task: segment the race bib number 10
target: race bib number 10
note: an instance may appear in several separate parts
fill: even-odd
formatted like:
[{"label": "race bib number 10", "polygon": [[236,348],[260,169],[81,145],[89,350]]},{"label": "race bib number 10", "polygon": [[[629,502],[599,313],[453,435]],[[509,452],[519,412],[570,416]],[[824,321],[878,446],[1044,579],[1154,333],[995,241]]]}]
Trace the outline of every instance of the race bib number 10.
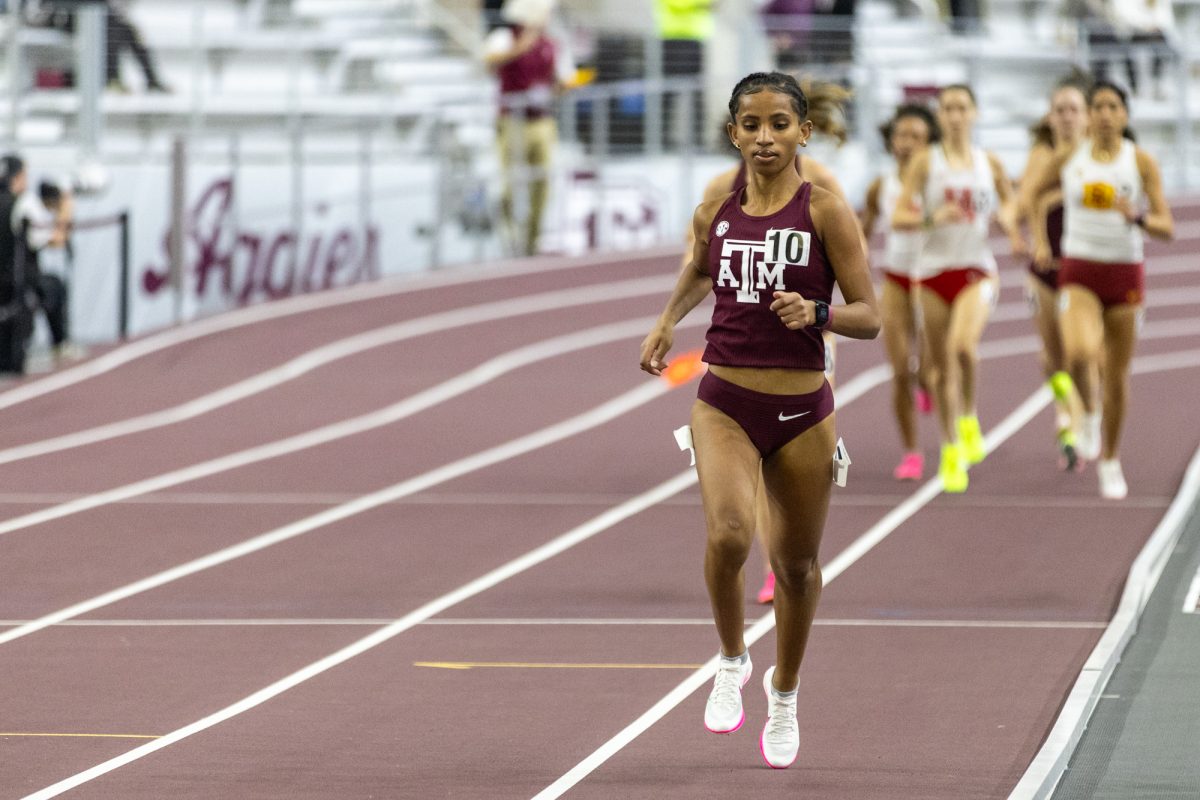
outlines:
[{"label": "race bib number 10", "polygon": [[1097,182],[1084,184],[1082,203],[1085,208],[1097,210],[1108,210],[1113,208],[1116,192],[1114,187],[1106,183]]},{"label": "race bib number 10", "polygon": [[767,231],[765,242],[766,246],[765,261],[769,264],[783,264],[807,266],[810,257],[811,237],[810,232],[791,229],[771,229]]}]

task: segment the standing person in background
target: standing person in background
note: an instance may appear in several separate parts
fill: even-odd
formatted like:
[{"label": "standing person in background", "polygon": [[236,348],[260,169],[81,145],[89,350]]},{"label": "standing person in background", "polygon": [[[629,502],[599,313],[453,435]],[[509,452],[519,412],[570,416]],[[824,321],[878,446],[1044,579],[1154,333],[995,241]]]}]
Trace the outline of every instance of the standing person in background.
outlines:
[{"label": "standing person in background", "polygon": [[[893,372],[893,408],[905,453],[892,474],[898,480],[921,480],[924,470],[924,457],[919,446],[916,412],[919,407],[925,413],[933,408],[927,391],[927,360],[922,343],[916,276],[922,238],[921,232],[892,230],[891,221],[902,189],[901,176],[915,155],[940,141],[940,132],[933,114],[922,105],[902,105],[881,129],[886,149],[894,158],[894,166],[868,187],[862,225],[869,236],[878,220],[883,220],[886,228],[882,261],[883,287],[880,300],[884,343]],[[913,378],[914,355],[917,363],[916,382]]]},{"label": "standing person in background", "polygon": [[[720,0],[654,0],[654,12],[657,32],[661,42],[662,75],[666,78],[698,78],[701,89],[693,92],[667,92],[663,99],[664,130],[668,132],[668,143],[675,145],[700,142],[696,132],[707,130],[704,114],[703,78],[706,66],[706,49],[715,29],[714,11]],[[684,127],[683,103],[690,97],[690,129]]]},{"label": "standing person in background", "polygon": [[[1083,467],[1076,445],[1076,433],[1079,426],[1080,402],[1066,367],[1059,324],[1058,299],[1064,209],[1062,190],[1053,190],[1042,195],[1030,221],[1033,255],[1029,268],[1028,287],[1035,325],[1042,340],[1041,364],[1055,399],[1056,440],[1062,469],[1075,471]],[[1034,141],[1021,182],[1022,187],[1039,174],[1047,163],[1053,161],[1056,152],[1076,149],[1086,134],[1087,116],[1085,92],[1076,82],[1060,84],[1052,93],[1050,113],[1032,129]]]},{"label": "standing person in background", "polygon": [[[656,325],[641,344],[640,369],[659,376],[664,368],[676,325],[712,291],[716,298],[704,359],[710,366],[700,385],[691,423],[707,528],[705,576],[720,642],[719,665],[703,718],[708,731],[731,734],[745,722],[741,691],[753,671],[745,642],[744,565],[753,542],[758,488],[763,483],[770,508],[770,549],[778,584],[774,610],[777,626],[777,664],[763,676],[769,715],[760,738],[760,751],[770,767],[785,768],[797,758],[799,744],[796,697],[799,670],[822,585],[818,555],[828,507],[836,438],[832,390],[824,376],[823,330],[866,340],[878,334],[879,320],[856,216],[838,197],[802,180],[795,168],[795,153],[811,134],[807,99],[794,78],[782,73],[755,73],[738,82],[729,101],[728,135],[748,167],[746,188],[698,206],[694,218],[695,249]],[[846,304],[830,307],[835,282]]]},{"label": "standing person in background", "polygon": [[107,60],[106,75],[109,88],[119,92],[128,91],[120,79],[120,58],[124,50],[129,50],[137,61],[143,74],[148,92],[170,92],[169,88],[160,78],[152,54],[144,43],[138,29],[117,0],[105,0],[107,11]]},{"label": "standing person in background", "polygon": [[27,237],[30,221],[27,217],[23,198],[28,188],[28,178],[24,161],[13,153],[0,158],[0,372],[24,375],[28,340],[32,331],[33,311],[37,304],[37,292],[39,281],[35,258],[29,253]]},{"label": "standing person in background", "polygon": [[69,341],[69,292],[64,258],[57,259],[58,268],[53,268],[45,251],[52,249],[65,256],[73,220],[74,199],[70,192],[65,192],[51,182],[41,182],[36,198],[31,194],[26,194],[27,206],[17,211],[29,220],[27,246],[31,259],[35,261],[38,277],[38,299],[50,332],[53,356],[56,366],[78,353]]},{"label": "standing person in background", "polygon": [[[998,295],[997,263],[987,241],[990,221],[1013,196],[1009,182],[998,157],[975,146],[972,140],[977,110],[974,94],[967,85],[955,84],[942,88],[938,96],[938,121],[943,141],[914,156],[903,176],[903,188],[891,222],[897,231],[925,231],[918,266],[923,333],[933,376],[934,396],[942,431],[942,445],[939,472],[946,492],[964,492],[968,484],[967,465],[981,462],[987,453],[976,411],[979,341]],[[1015,222],[1005,214],[999,218],[1017,255],[1026,251]]]},{"label": "standing person in background", "polygon": [[[500,164],[504,174],[500,213],[520,255],[536,255],[550,184],[549,170],[557,142],[557,129],[554,113],[555,98],[560,90],[570,85],[575,71],[560,48],[547,34],[546,29],[553,7],[553,0],[507,0],[501,13],[507,25],[490,32],[484,44],[484,63],[498,77],[500,85],[500,105],[497,136]],[[519,234],[514,184],[521,186],[528,200],[523,232]]]},{"label": "standing person in background", "polygon": [[[1139,72],[1133,56],[1140,50],[1150,50],[1151,74],[1153,81],[1153,98],[1165,100],[1166,92],[1163,74],[1169,48],[1169,37],[1175,33],[1175,21],[1171,0],[1109,0],[1098,13],[1092,12],[1087,20],[1089,48],[1109,49],[1119,51],[1115,59],[1123,61],[1130,90],[1138,96],[1145,84],[1139,80]],[[1093,59],[1092,68],[1097,79],[1108,79],[1109,58],[1098,57]]]},{"label": "standing person in background", "polygon": [[[850,97],[850,93],[840,85],[824,82],[804,81],[799,84],[808,101],[808,117],[814,132],[833,138],[841,145],[847,140],[847,134],[842,109],[844,104]],[[756,524],[763,561],[764,576],[762,585],[757,594],[757,601],[761,604],[771,603],[774,596],[775,576],[771,568],[767,537],[769,508],[760,483]],[[813,158],[796,153],[795,168],[801,179],[830,192],[851,207],[842,186],[830,169]],[[714,201],[742,191],[747,185],[749,172],[745,161],[739,159],[739,163],[711,179],[704,191],[702,202]],[[823,335],[826,359],[826,376],[832,387],[835,378],[836,338],[827,330]],[[686,246],[681,268],[686,268],[692,257],[695,241],[694,230],[689,226],[686,237]],[[861,237],[865,253],[867,249],[865,237]],[[807,140],[800,146],[807,147]]]},{"label": "standing person in background", "polygon": [[1079,450],[1086,459],[1100,458],[1097,467],[1101,497],[1121,500],[1129,493],[1117,453],[1128,403],[1129,373],[1144,301],[1144,233],[1165,241],[1173,238],[1173,216],[1163,193],[1160,170],[1156,160],[1129,139],[1127,95],[1113,83],[1099,81],[1088,93],[1089,136],[1073,150],[1061,150],[1021,190],[1021,209],[1027,217],[1044,193],[1061,186],[1065,211],[1060,276],[1060,322],[1065,359],[1082,401],[1085,412],[1079,433]]}]

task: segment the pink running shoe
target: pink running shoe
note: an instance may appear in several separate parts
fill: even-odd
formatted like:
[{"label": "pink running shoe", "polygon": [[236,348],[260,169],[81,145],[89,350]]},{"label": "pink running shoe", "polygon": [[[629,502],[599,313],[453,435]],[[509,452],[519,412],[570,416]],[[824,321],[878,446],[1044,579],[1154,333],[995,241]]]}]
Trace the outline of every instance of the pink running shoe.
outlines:
[{"label": "pink running shoe", "polygon": [[917,481],[921,479],[923,475],[924,459],[922,454],[918,452],[912,452],[905,454],[898,466],[894,470],[894,479],[903,481],[906,480]]},{"label": "pink running shoe", "polygon": [[933,404],[931,396],[924,388],[918,387],[915,392],[915,402],[917,410],[924,415],[930,414],[933,410]]},{"label": "pink running shoe", "polygon": [[766,576],[763,584],[757,595],[757,602],[760,604],[769,604],[773,602],[773,598],[775,585],[775,577],[773,572],[768,572]]}]

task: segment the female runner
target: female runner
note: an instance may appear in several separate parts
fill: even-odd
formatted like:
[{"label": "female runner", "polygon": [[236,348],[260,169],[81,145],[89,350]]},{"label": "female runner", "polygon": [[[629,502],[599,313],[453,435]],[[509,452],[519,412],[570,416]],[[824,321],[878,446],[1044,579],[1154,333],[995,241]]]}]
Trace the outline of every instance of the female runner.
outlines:
[{"label": "female runner", "polygon": [[[913,157],[903,179],[902,192],[892,219],[894,229],[905,231],[925,230],[918,266],[923,333],[933,377],[934,396],[942,431],[942,445],[939,472],[946,492],[964,492],[968,484],[967,465],[980,462],[987,455],[976,411],[978,343],[998,293],[997,266],[987,240],[989,220],[1012,196],[1010,184],[997,157],[972,145],[972,131],[978,108],[971,88],[958,84],[944,87],[938,95],[938,119],[943,142]],[[999,219],[1009,235],[1015,253],[1024,253],[1024,244],[1014,221],[1001,214]]]},{"label": "female runner", "polygon": [[[641,345],[640,368],[657,376],[664,369],[675,325],[713,290],[717,296],[704,359],[711,365],[700,385],[691,422],[707,528],[705,575],[721,646],[720,666],[704,714],[708,730],[730,734],[744,723],[741,690],[752,670],[744,639],[744,566],[755,533],[755,495],[761,480],[771,515],[769,550],[776,577],[777,664],[763,676],[769,708],[759,747],[769,766],[783,769],[795,760],[799,745],[796,706],[798,674],[821,587],[818,551],[828,505],[835,440],[832,392],[824,375],[823,329],[856,338],[874,338],[880,323],[854,212],[834,195],[803,180],[794,168],[795,151],[811,134],[806,97],[794,78],[781,73],[754,73],[737,84],[730,100],[729,136],[747,164],[748,186],[725,198],[701,203],[694,216],[695,250],[659,320]],[[834,309],[829,304],[835,280],[846,302]]]},{"label": "female runner", "polygon": [[[809,119],[813,125],[813,132],[832,137],[840,145],[845,143],[848,134],[843,121],[843,105],[851,97],[850,92],[840,85],[824,82],[803,81],[799,83],[809,103]],[[810,156],[801,156],[798,152],[794,159],[795,167],[802,180],[829,191],[850,206],[842,186],[829,168]],[[765,498],[760,490],[756,523],[756,529],[763,560],[763,582],[757,594],[757,601],[761,604],[771,603],[774,597],[775,577],[771,568],[767,542],[768,519]],[[746,161],[739,159],[738,164],[714,177],[705,188],[702,200],[707,201],[726,198],[731,192],[740,192],[748,182]],[[832,386],[834,382],[836,348],[835,337],[827,331],[824,335],[826,360],[826,375]],[[686,268],[691,259],[695,240],[690,224],[687,234],[687,248],[680,268]],[[867,247],[865,235],[862,239],[864,251]]]},{"label": "female runner", "polygon": [[[918,302],[914,281],[917,256],[920,252],[921,233],[891,230],[889,223],[883,258],[883,286],[880,299],[883,340],[893,372],[893,408],[905,452],[893,475],[898,480],[920,480],[924,471],[924,456],[919,449],[916,410],[925,392],[927,362],[921,343]],[[921,105],[904,105],[899,107],[891,120],[882,127],[885,146],[894,159],[894,168],[877,178],[868,188],[862,224],[864,231],[871,232],[879,218],[890,223],[901,188],[900,176],[915,155],[940,139],[940,133],[932,113]],[[912,363],[917,355],[917,386],[913,386]]]},{"label": "female runner", "polygon": [[[1030,222],[1033,256],[1030,263],[1028,285],[1035,325],[1042,340],[1041,364],[1055,400],[1056,439],[1062,468],[1073,471],[1083,468],[1076,446],[1076,432],[1079,422],[1080,402],[1065,366],[1058,318],[1057,301],[1064,211],[1061,190],[1054,190],[1043,194]],[[1023,186],[1041,171],[1059,149],[1073,151],[1085,136],[1087,123],[1085,90],[1073,82],[1064,82],[1052,92],[1050,113],[1032,129],[1034,141],[1021,182]]]},{"label": "female runner", "polygon": [[1059,152],[1022,191],[1022,210],[1027,216],[1043,193],[1061,185],[1065,213],[1060,276],[1059,318],[1066,364],[1082,400],[1084,413],[1077,441],[1082,457],[1096,459],[1100,493],[1106,499],[1123,499],[1129,492],[1117,454],[1127,406],[1129,370],[1144,299],[1144,234],[1167,241],[1173,237],[1173,216],[1163,194],[1160,170],[1156,160],[1129,140],[1127,96],[1117,85],[1101,81],[1088,92],[1089,137],[1072,151]]}]

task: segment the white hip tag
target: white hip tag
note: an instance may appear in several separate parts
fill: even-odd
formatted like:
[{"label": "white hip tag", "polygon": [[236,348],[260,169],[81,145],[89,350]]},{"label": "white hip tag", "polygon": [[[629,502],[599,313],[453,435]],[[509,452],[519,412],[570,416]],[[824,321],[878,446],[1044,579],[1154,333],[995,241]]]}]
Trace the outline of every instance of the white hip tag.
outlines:
[{"label": "white hip tag", "polygon": [[840,487],[846,487],[849,468],[852,463],[843,441],[839,436],[835,449],[833,460],[833,480],[836,485]]},{"label": "white hip tag", "polygon": [[673,433],[676,441],[680,450],[687,450],[690,454],[690,465],[695,466],[696,462],[694,446],[691,428],[689,424],[676,429]]}]

